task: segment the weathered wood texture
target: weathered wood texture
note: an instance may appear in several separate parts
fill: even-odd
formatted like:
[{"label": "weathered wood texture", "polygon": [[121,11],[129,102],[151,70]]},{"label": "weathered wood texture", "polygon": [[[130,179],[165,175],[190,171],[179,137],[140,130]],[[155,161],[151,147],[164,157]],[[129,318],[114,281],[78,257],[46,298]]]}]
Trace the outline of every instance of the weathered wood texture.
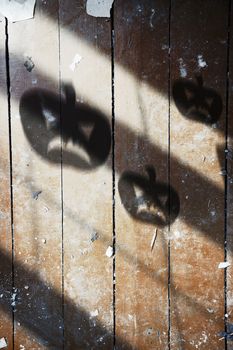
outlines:
[{"label": "weathered wood texture", "polygon": [[[48,131],[43,120],[49,113],[59,107],[59,53],[58,30],[57,22],[52,22],[48,17],[50,13],[58,15],[58,1],[49,2],[37,1],[35,16],[33,20],[19,22],[9,24],[9,54],[11,90],[12,158],[13,184],[14,261],[14,297],[15,301],[14,314],[15,323],[14,348],[19,350],[22,346],[28,349],[61,349],[63,341],[62,308],[62,268],[61,181],[60,154],[55,155],[53,164],[49,159],[49,143],[46,145]],[[57,94],[57,106],[49,101],[49,96],[42,88]]]},{"label": "weathered wood texture", "polygon": [[[146,202],[145,193],[151,184],[146,169],[148,165],[155,168],[157,184],[151,186],[160,186],[157,182],[168,183],[168,94],[168,42],[169,1],[123,1],[117,0],[114,7],[115,54],[114,59],[115,113],[115,163],[116,175],[115,179],[116,195],[115,219],[116,225],[116,335],[121,336],[125,342],[121,343],[116,340],[116,349],[128,349],[129,344],[135,349],[168,349],[168,292],[167,283],[168,279],[167,234],[167,227],[153,221],[160,221],[159,214],[153,206],[155,202]],[[157,239],[151,252],[151,241],[157,227],[159,228]],[[168,196],[168,187],[162,197]]]},{"label": "weathered wood texture", "polygon": [[[62,101],[63,139],[63,197],[64,219],[64,276],[65,298],[65,348],[70,349],[111,349],[113,342],[113,285],[112,258],[105,255],[107,248],[112,245],[112,199],[111,144],[111,111],[112,99],[111,92],[112,88],[111,71],[111,22],[103,18],[97,18],[87,15],[85,7],[85,1],[62,1],[60,8],[60,30],[61,80],[63,88],[62,94],[66,95],[66,106]],[[67,301],[72,302],[75,308],[70,308]],[[72,96],[76,102],[76,106],[72,101]]]},{"label": "weathered wood texture", "polygon": [[[66,349],[184,350],[199,349],[232,349],[232,267],[228,267],[227,274],[217,266],[224,260],[224,243],[227,251],[226,259],[232,264],[232,132],[232,47],[227,67],[227,44],[232,45],[232,28],[228,37],[229,11],[230,0],[187,1],[181,0],[115,0],[112,18],[96,18],[86,14],[86,0],[38,1],[33,20],[7,24],[0,22],[0,37],[2,45],[0,55],[0,136],[2,150],[0,160],[0,233],[1,237],[0,290],[0,337],[6,337],[9,349]],[[5,62],[5,39],[9,49],[10,87],[10,125],[8,121],[7,68]],[[113,247],[114,257],[106,257],[107,247]],[[13,204],[11,200],[11,153],[12,160]],[[228,148],[225,152],[226,122],[228,126]],[[150,244],[156,231],[157,236],[152,249]],[[229,68],[229,91],[227,96],[227,73]],[[227,203],[227,223],[223,211]],[[225,171],[225,155],[227,159],[227,178]]]},{"label": "weathered wood texture", "polygon": [[[229,15],[230,24],[228,41],[229,49],[229,59],[228,64],[229,73],[228,77],[229,79],[227,89],[228,87],[228,107],[227,111],[228,123],[227,147],[225,155],[226,155],[227,167],[227,236],[226,234],[227,242],[227,255],[226,257],[228,262],[233,266],[233,202],[233,98],[232,94],[233,88],[233,52],[232,48],[233,42],[233,33],[232,22],[233,8],[231,3],[231,12]],[[227,271],[227,304],[226,315],[227,327],[226,332],[228,350],[232,350],[233,348],[232,336],[233,324],[233,276],[232,267],[229,267]]]},{"label": "weathered wood texture", "polygon": [[[171,131],[170,143],[171,171],[171,182],[178,190],[181,203],[181,209],[179,218],[171,228],[171,349],[225,349],[224,339],[220,340],[220,334],[224,329],[224,269],[218,269],[218,264],[224,260],[224,171],[225,127],[225,116],[227,44],[228,1],[178,1],[172,2],[171,15],[171,89],[173,96],[171,107],[170,127]],[[180,160],[179,166],[174,160],[174,156]],[[187,79],[193,83],[187,83]],[[214,108],[210,107],[214,102]]]},{"label": "weathered wood texture", "polygon": [[[2,44],[0,54],[0,103],[1,107],[0,112],[0,136],[1,144],[0,167],[0,235],[1,239],[0,248],[0,306],[1,310],[0,317],[0,338],[5,337],[9,347],[12,348],[13,334],[13,315],[11,305],[12,279],[12,246],[11,223],[11,206],[10,183],[10,164],[9,141],[8,107],[8,98],[6,77],[7,77],[6,71],[5,44],[6,37],[5,34],[5,21],[3,18],[0,27],[0,41]],[[9,257],[7,261],[5,260],[5,256]]]}]

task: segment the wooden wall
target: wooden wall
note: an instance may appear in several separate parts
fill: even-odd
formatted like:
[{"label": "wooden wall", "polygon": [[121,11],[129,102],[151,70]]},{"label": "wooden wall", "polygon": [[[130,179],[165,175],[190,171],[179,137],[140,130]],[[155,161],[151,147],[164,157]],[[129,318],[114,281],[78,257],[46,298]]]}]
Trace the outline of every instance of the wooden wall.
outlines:
[{"label": "wooden wall", "polygon": [[[37,0],[34,19],[13,23],[2,18],[0,24],[0,143],[0,343],[5,339],[8,349],[45,349],[190,350],[195,349],[233,350],[233,289],[232,259],[233,147],[232,140],[233,124],[232,5],[230,0],[115,0],[110,19],[87,15],[85,0]],[[219,268],[219,263],[229,263],[229,267]]]}]

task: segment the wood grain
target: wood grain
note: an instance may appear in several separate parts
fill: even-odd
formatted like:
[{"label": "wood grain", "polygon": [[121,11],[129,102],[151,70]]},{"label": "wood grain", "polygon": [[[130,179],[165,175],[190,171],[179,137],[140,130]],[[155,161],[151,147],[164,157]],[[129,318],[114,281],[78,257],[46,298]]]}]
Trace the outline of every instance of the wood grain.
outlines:
[{"label": "wood grain", "polygon": [[[1,18],[2,22],[0,24],[0,39],[2,44],[0,54],[0,90],[1,88],[0,101],[1,106],[0,113],[0,133],[1,145],[0,168],[0,234],[1,238],[0,253],[1,262],[0,267],[0,305],[1,309],[0,320],[0,338],[5,338],[10,349],[12,347],[13,335],[13,315],[11,305],[12,281],[12,246],[11,223],[11,210],[10,177],[10,163],[9,140],[8,106],[7,80],[6,67],[5,48],[4,46],[6,38],[5,33],[5,20]],[[7,254],[9,258],[7,264],[3,264],[2,254]]]},{"label": "wood grain", "polygon": [[233,40],[232,15],[233,12],[232,3],[229,15],[230,24],[228,42],[229,48],[228,55],[229,53],[228,69],[229,71],[227,84],[228,92],[227,99],[228,97],[227,120],[227,132],[228,130],[227,139],[227,146],[225,156],[226,156],[227,184],[227,226],[226,239],[227,237],[226,246],[226,259],[231,265],[227,270],[227,295],[226,322],[227,327],[225,328],[226,333],[223,332],[223,336],[227,339],[227,349],[232,350],[233,348],[232,338],[233,322],[233,274],[232,270],[233,260],[233,214],[232,210],[233,202],[233,100],[232,96],[233,84],[233,52],[232,48]]},{"label": "wood grain", "polygon": [[[151,241],[157,226],[146,221],[140,223],[140,209],[145,210],[146,200],[143,188],[137,190],[136,194],[133,192],[137,182],[137,176],[143,176],[145,181],[149,183],[146,165],[154,167],[156,174],[156,181],[167,184],[168,178],[168,95],[164,92],[168,91],[168,33],[169,1],[116,1],[114,11],[115,51],[114,79],[115,93],[115,133],[116,205],[115,209],[116,225],[116,336],[122,336],[122,342],[116,341],[116,349],[167,349],[168,317],[167,282],[168,278],[167,251],[167,228],[158,226],[158,236],[151,252]],[[141,197],[141,208],[134,203]],[[154,89],[150,86],[152,79]],[[125,70],[126,65],[132,67]],[[159,152],[151,152],[153,148]],[[134,212],[133,217],[129,214]],[[127,178],[129,174],[129,185]]]},{"label": "wood grain", "polygon": [[[57,103],[59,107],[59,58],[58,25],[50,21],[48,16],[51,12],[58,15],[58,5],[57,1],[47,3],[43,1],[37,1],[34,19],[31,20],[9,24],[9,54],[11,89],[12,152],[14,233],[14,291],[15,305],[14,309],[15,329],[15,336],[14,349],[22,347],[29,349],[62,349],[63,338],[62,307],[62,266],[61,183],[60,154],[56,158],[56,162],[52,163],[48,158],[49,150],[41,154],[38,150],[44,147],[44,141],[47,137],[48,132],[43,121],[49,93],[58,94]],[[51,107],[51,115],[57,107],[55,101]],[[39,89],[48,89],[43,94]]]},{"label": "wood grain", "polygon": [[[233,349],[232,294],[232,227],[233,223],[232,206],[233,150],[232,101],[232,22],[229,29],[233,8],[229,0],[184,1],[156,0],[115,0],[111,18],[96,18],[86,14],[86,0],[37,1],[34,19],[7,24],[0,18],[0,37],[2,44],[0,52],[0,135],[2,151],[0,158],[0,308],[0,338],[6,337],[9,349],[88,349],[149,350]],[[7,86],[7,54],[5,43],[9,50],[9,86]],[[217,266],[225,260],[231,264],[225,271]],[[11,169],[13,198],[11,203]]]},{"label": "wood grain", "polygon": [[[66,96],[66,104],[62,111],[64,140],[63,145],[63,193],[64,227],[64,277],[65,297],[65,349],[111,349],[113,342],[113,329],[112,258],[105,255],[107,248],[112,245],[112,182],[110,145],[111,141],[111,106],[112,102],[111,89],[111,28],[110,21],[103,18],[97,18],[87,15],[85,7],[85,1],[63,1],[60,8],[60,43],[61,67],[62,96]],[[71,300],[76,307],[75,311],[68,308],[66,300]],[[83,318],[81,310],[85,312],[86,318]],[[72,68],[72,64],[76,58],[76,65]],[[77,109],[72,113],[72,99],[73,107]],[[101,50],[104,46],[105,55]],[[69,125],[68,118],[72,118]]]},{"label": "wood grain", "polygon": [[[206,1],[185,1],[177,1],[172,4],[171,13],[171,90],[173,94],[170,123],[171,127],[171,182],[180,194],[181,208],[179,219],[171,227],[171,327],[171,349],[224,349],[224,340],[220,340],[220,334],[224,329],[224,270],[218,269],[218,264],[224,260],[224,175],[221,171],[224,167],[225,113],[224,109],[226,89],[225,81],[227,52],[226,47],[227,33],[228,1]],[[215,106],[214,112],[209,111],[207,118],[203,116],[196,119],[188,114],[185,98],[191,99],[197,97],[195,108],[203,111],[203,102],[207,95],[212,99],[222,101],[222,108]],[[192,87],[199,83],[197,90],[182,93],[182,88],[187,89],[187,80],[193,82]],[[218,107],[221,111],[220,119],[211,123],[211,115],[215,113]],[[175,155],[180,161],[180,167],[173,160]],[[187,217],[191,218],[192,226],[185,222]],[[204,91],[200,86],[202,78]],[[200,181],[200,175],[207,180]],[[217,191],[209,191],[214,186]],[[214,89],[206,93],[207,88]],[[192,166],[192,172],[188,171]],[[215,92],[220,96],[216,97]]]}]

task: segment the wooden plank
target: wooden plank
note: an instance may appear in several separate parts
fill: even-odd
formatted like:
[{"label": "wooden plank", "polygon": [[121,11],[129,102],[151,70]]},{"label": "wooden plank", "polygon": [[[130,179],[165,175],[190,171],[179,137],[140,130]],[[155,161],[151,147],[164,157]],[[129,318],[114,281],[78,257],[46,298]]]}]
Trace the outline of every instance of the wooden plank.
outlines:
[{"label": "wooden plank", "polygon": [[8,255],[9,259],[7,264],[0,263],[0,306],[1,310],[0,317],[0,338],[5,337],[9,348],[12,348],[13,330],[13,323],[11,303],[12,281],[12,256],[11,216],[10,173],[9,133],[8,116],[8,97],[7,93],[5,48],[4,46],[6,38],[5,35],[5,20],[1,18],[2,22],[0,24],[0,41],[2,45],[0,53],[0,90],[1,88],[0,101],[1,108],[0,111],[0,134],[1,146],[0,169],[0,233],[1,239],[0,252]]},{"label": "wooden plank", "polygon": [[[116,349],[168,349],[168,294],[167,283],[168,279],[167,232],[167,216],[166,203],[169,190],[168,185],[168,87],[169,1],[122,1],[115,2],[114,13],[115,47],[115,71],[114,75],[115,97],[115,117],[116,123],[115,134],[116,202],[115,210],[116,224]],[[153,249],[150,243],[158,227],[156,240]],[[154,170],[156,174],[156,185],[154,179]],[[131,67],[127,71],[124,67]],[[123,338],[119,342],[118,337]]]},{"label": "wooden plank", "polygon": [[[225,101],[226,53],[228,6],[228,1],[178,1],[172,3],[171,14],[171,85],[173,96],[171,107],[171,182],[178,191],[180,197],[181,209],[179,218],[171,228],[171,343],[171,349],[225,349],[224,340],[219,340],[221,331],[224,330],[224,270],[218,269],[218,264],[224,260],[224,177],[221,171],[224,166],[225,112],[224,105]],[[187,218],[191,218],[192,226],[188,223]],[[176,162],[175,157],[180,160],[180,165]]]},{"label": "wooden plank", "polygon": [[13,296],[15,325],[14,348],[37,349],[61,349],[63,341],[62,318],[62,266],[61,183],[60,154],[50,157],[50,142],[51,132],[47,127],[49,123],[49,118],[59,118],[56,113],[59,108],[59,48],[57,23],[53,23],[48,17],[51,12],[58,14],[58,1],[49,2],[37,1],[34,19],[26,21],[9,24],[9,41],[11,92],[12,153],[13,164],[14,230],[14,291]]},{"label": "wooden plank", "polygon": [[[110,149],[111,143],[111,29],[110,21],[103,18],[97,18],[87,15],[84,1],[63,1],[60,8],[61,34],[60,38],[61,58],[61,79],[64,84],[62,106],[63,136],[63,181],[64,215],[64,270],[65,302],[65,349],[111,349],[113,344],[112,273],[112,258],[105,255],[107,248],[112,245],[112,182]],[[69,309],[66,300],[70,300],[76,305],[77,313]],[[85,310],[86,320],[82,316],[78,310]],[[70,336],[70,329],[73,325],[75,331]],[[100,51],[104,47],[105,55]]]},{"label": "wooden plank", "polygon": [[227,113],[228,121],[227,119],[228,125],[227,146],[225,156],[226,154],[227,170],[227,236],[226,234],[227,241],[226,252],[227,250],[226,259],[231,265],[227,270],[227,296],[226,321],[227,327],[223,336],[225,336],[227,340],[227,350],[233,350],[232,336],[233,330],[233,274],[232,270],[233,262],[233,214],[232,210],[233,200],[233,100],[232,96],[233,84],[233,31],[232,22],[233,8],[231,3],[231,11],[229,14],[230,25],[231,25],[228,39],[229,49],[229,56],[228,67],[229,73],[228,77],[229,79],[227,89],[228,87],[228,94],[227,96],[228,100]]}]

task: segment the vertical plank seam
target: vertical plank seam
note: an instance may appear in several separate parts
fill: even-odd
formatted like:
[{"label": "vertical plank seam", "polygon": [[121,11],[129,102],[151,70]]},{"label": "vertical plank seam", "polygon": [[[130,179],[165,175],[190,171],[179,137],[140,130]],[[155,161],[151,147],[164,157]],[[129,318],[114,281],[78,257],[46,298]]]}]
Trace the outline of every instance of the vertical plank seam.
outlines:
[{"label": "vertical plank seam", "polygon": [[114,19],[114,2],[111,11],[111,73],[112,95],[112,122],[111,120],[112,128],[112,234],[113,256],[113,272],[112,281],[113,285],[112,289],[113,293],[112,307],[113,317],[113,350],[116,346],[116,254],[115,256],[116,250],[116,242],[115,219],[115,90],[114,86],[115,78],[114,62],[115,50],[115,42]]},{"label": "vertical plank seam", "polygon": [[60,177],[61,175],[60,181],[61,191],[60,195],[61,201],[61,237],[62,241],[61,254],[61,267],[62,277],[61,284],[62,292],[61,290],[62,296],[61,294],[62,312],[62,346],[63,350],[64,350],[65,346],[65,311],[64,288],[64,205],[63,201],[64,197],[63,180],[63,146],[62,137],[63,133],[61,99],[62,90],[61,79],[61,42],[60,19],[60,0],[58,0],[58,46],[59,52],[58,56],[59,62],[59,107],[60,129]]},{"label": "vertical plank seam", "polygon": [[[14,226],[13,203],[13,180],[12,157],[12,134],[11,129],[12,131],[11,120],[11,89],[10,74],[10,70],[9,43],[8,18],[5,18],[5,52],[6,74],[7,95],[8,109],[8,118],[9,140],[9,149],[10,171],[10,190],[11,212],[11,237],[12,235],[11,241],[12,255],[11,253],[12,265],[12,293],[13,295],[14,287],[14,251]],[[14,324],[14,316],[15,308],[16,307],[12,306],[12,338],[13,350],[14,350],[14,331],[15,333]]]},{"label": "vertical plank seam", "polygon": [[[226,81],[226,101],[225,132],[225,150],[228,150],[228,148],[229,118],[228,113],[229,115],[229,73],[230,51],[230,43],[231,21],[231,0],[229,0],[228,5],[228,16],[227,39],[227,58]],[[224,151],[225,157],[225,169],[226,173],[224,187],[225,185],[225,189],[224,198],[225,196],[224,205],[224,261],[227,261],[228,256],[227,231],[227,226],[228,222],[227,218],[228,210],[228,195],[227,197],[228,191],[228,160],[225,152]],[[227,271],[225,268],[224,273],[224,322],[225,334],[227,335],[227,317],[225,316],[227,313]],[[227,341],[227,336],[225,338],[225,350],[227,350],[228,346]]]},{"label": "vertical plank seam", "polygon": [[168,269],[168,350],[170,350],[171,346],[171,251],[170,232],[170,228],[171,206],[171,191],[170,187],[171,183],[171,176],[170,172],[171,170],[171,166],[170,161],[171,163],[170,150],[171,147],[170,142],[170,132],[171,124],[170,120],[171,112],[171,0],[169,0],[169,8],[168,31],[168,47],[169,45],[168,54],[168,160],[167,158],[168,166],[168,170],[169,200],[169,220],[168,231],[169,235],[168,244],[168,255],[167,259]]}]

